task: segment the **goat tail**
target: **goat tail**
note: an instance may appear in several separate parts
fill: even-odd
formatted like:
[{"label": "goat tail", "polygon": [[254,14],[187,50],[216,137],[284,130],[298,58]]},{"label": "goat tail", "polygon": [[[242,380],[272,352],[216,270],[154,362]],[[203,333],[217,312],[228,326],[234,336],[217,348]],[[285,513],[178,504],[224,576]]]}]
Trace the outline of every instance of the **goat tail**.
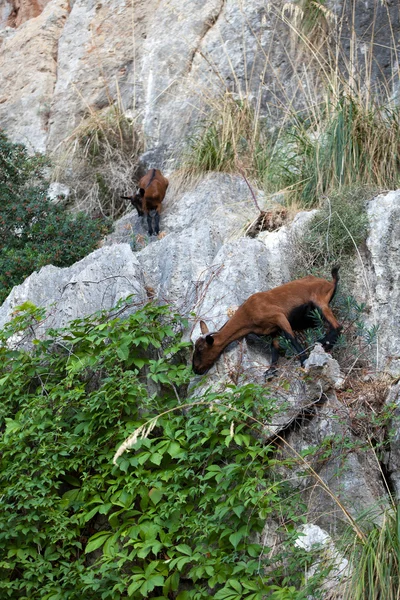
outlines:
[{"label": "goat tail", "polygon": [[332,277],[335,282],[336,286],[339,280],[339,276],[338,273],[340,266],[341,265],[335,265],[332,269],[331,271]]},{"label": "goat tail", "polygon": [[332,294],[330,300],[331,302],[335,295],[337,287],[339,281],[339,277],[338,273],[340,266],[341,265],[336,265],[332,268],[331,272],[334,283],[333,293]]}]

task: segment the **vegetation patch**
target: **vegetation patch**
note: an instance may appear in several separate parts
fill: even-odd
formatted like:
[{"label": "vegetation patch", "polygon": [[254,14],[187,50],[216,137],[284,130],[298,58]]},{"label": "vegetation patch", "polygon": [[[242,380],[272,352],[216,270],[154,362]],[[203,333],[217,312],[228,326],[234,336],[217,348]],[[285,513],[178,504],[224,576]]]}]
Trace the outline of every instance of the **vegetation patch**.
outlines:
[{"label": "vegetation patch", "polygon": [[198,130],[189,140],[188,147],[183,158],[183,166],[186,171],[194,175],[210,171],[236,172],[239,168],[248,171],[253,171],[255,167],[254,160],[254,154],[259,144],[260,129],[257,116],[249,101],[236,98],[231,93],[226,93],[217,98],[204,122],[200,124]]},{"label": "vegetation patch", "polygon": [[306,230],[293,240],[293,247],[292,252],[296,264],[295,269],[300,277],[310,273],[317,274],[326,272],[335,264],[342,264],[342,271],[348,267],[349,261],[363,244],[367,236],[368,228],[368,219],[366,207],[367,202],[374,197],[374,193],[371,189],[351,187],[325,197],[321,208],[307,226]]},{"label": "vegetation patch", "polygon": [[24,146],[11,143],[0,131],[0,303],[3,302],[13,287],[23,282],[33,271],[38,270],[45,265],[51,264],[61,267],[68,266],[81,259],[96,248],[100,240],[111,228],[111,223],[103,218],[91,218],[83,213],[73,214],[68,212],[60,205],[53,204],[46,196],[48,187],[44,172],[48,164],[45,158],[39,155],[29,156]]},{"label": "vegetation patch", "polygon": [[[385,79],[382,72],[376,72],[377,24],[372,22],[367,35],[371,37],[367,43],[357,38],[359,27],[356,21],[356,9],[343,6],[341,17],[323,0],[297,0],[284,3],[281,12],[268,17],[276,27],[276,31],[287,33],[288,47],[282,49],[290,78],[288,87],[275,82],[272,90],[263,80],[270,68],[274,68],[274,59],[265,48],[265,41],[256,37],[254,41],[264,54],[265,65],[260,84],[254,81],[242,83],[242,75],[235,73],[231,64],[234,91],[223,89],[219,98],[209,101],[204,110],[207,116],[199,124],[199,130],[192,138],[183,161],[186,168],[196,172],[212,170],[243,173],[266,193],[267,200],[277,192],[284,194],[287,206],[307,209],[324,204],[324,197],[338,194],[351,188],[369,187],[379,191],[398,187],[400,180],[400,109],[394,99],[398,72]],[[396,44],[388,10],[388,49],[392,54],[391,63],[397,65]],[[223,73],[216,73],[219,82],[225,81]],[[268,46],[275,46],[272,39]],[[279,46],[283,43],[276,39]]]},{"label": "vegetation patch", "polygon": [[343,596],[344,600],[366,600],[378,598],[384,598],[388,600],[396,600],[399,596],[400,574],[400,513],[398,505],[387,510],[380,525],[371,524],[364,543],[355,542],[352,546],[351,558],[350,562],[352,575],[345,589]]},{"label": "vegetation patch", "polygon": [[[262,439],[263,423],[273,423],[279,409],[269,387],[250,384],[240,387],[233,385],[218,393],[208,391],[192,400],[185,399],[191,373],[184,359],[188,344],[181,341],[181,332],[188,325],[166,307],[150,304],[130,315],[133,305],[129,299],[112,310],[72,322],[68,328],[49,331],[47,340],[34,340],[29,354],[18,345],[27,342],[46,315],[28,302],[15,311],[15,319],[0,332],[0,558],[0,589],[2,598],[37,598],[41,600],[151,598],[162,600],[205,600],[211,597],[222,600],[304,600],[312,595],[318,599],[321,582],[330,570],[329,564],[303,577],[316,555],[303,550],[294,544],[307,510],[287,475],[301,468],[305,477],[314,476],[320,485],[327,487],[310,465],[311,456],[322,449],[306,448],[306,458],[290,449],[286,458],[278,457],[275,443]],[[357,552],[364,552],[370,537],[350,518],[358,539]],[[339,439],[348,452],[367,447],[363,440],[357,441]],[[130,450],[124,452],[113,465],[113,457],[128,436]],[[327,460],[335,447],[327,439],[323,460]]]},{"label": "vegetation patch", "polygon": [[58,166],[53,177],[61,180],[71,188],[76,206],[86,212],[99,214],[115,220],[126,211],[126,201],[121,199],[121,195],[131,194],[137,178],[138,158],[142,150],[142,144],[140,131],[134,119],[127,116],[117,103],[99,112],[91,112],[79,125],[65,143],[63,150],[58,153]]},{"label": "vegetation patch", "polygon": [[[166,308],[150,304],[123,320],[118,317],[130,308],[129,302],[109,314],[104,313],[73,322],[68,329],[50,332],[47,341],[35,340],[30,354],[11,343],[32,331],[45,315],[26,303],[0,334],[0,476],[2,493],[0,497],[0,595],[5,598],[38,598],[42,600],[130,598],[259,600],[267,596],[273,600],[305,599],[303,571],[312,557],[294,546],[296,524],[303,522],[304,508],[286,480],[281,479],[275,469],[274,447],[261,441],[254,422],[272,421],[276,404],[266,388],[253,385],[228,387],[222,394],[207,393],[187,407],[183,400],[190,373],[179,357],[187,345],[180,340],[181,320]],[[154,423],[113,466],[113,455],[126,436],[150,420]],[[272,546],[262,535],[266,519],[273,519],[278,530]],[[318,586],[314,578],[307,589]]]}]

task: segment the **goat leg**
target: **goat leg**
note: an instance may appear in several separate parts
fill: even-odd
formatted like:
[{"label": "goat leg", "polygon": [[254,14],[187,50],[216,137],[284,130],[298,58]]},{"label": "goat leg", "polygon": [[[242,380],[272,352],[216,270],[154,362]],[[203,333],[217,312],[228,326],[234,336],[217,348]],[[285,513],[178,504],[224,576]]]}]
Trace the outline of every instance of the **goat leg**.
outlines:
[{"label": "goat leg", "polygon": [[307,353],[305,349],[298,341],[295,337],[295,336],[285,331],[283,331],[284,337],[290,341],[294,349],[295,350],[300,361],[302,367],[307,357]]},{"label": "goat leg", "polygon": [[159,234],[159,230],[160,216],[158,211],[157,210],[154,217],[155,233],[157,235]]},{"label": "goat leg", "polygon": [[322,338],[317,341],[321,343],[324,348],[324,349],[329,351],[333,347],[337,340],[342,329],[341,325],[337,328],[333,328],[331,327],[328,333]]},{"label": "goat leg", "polygon": [[152,236],[153,234],[152,217],[150,213],[148,213],[147,216],[148,230],[149,236]]},{"label": "goat leg", "polygon": [[272,341],[271,350],[271,362],[270,366],[264,374],[265,380],[270,380],[278,374],[278,370],[276,366],[278,362],[279,356],[279,343],[276,339]]}]

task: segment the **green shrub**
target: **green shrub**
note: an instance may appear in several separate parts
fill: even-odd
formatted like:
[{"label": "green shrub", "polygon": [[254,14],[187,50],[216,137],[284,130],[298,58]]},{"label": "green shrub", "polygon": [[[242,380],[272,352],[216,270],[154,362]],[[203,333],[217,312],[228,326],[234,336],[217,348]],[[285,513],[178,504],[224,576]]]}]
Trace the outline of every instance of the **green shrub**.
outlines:
[{"label": "green shrub", "polygon": [[366,240],[368,229],[368,218],[366,208],[366,202],[375,194],[366,188],[355,187],[342,190],[325,198],[322,208],[310,222],[302,236],[294,241],[293,253],[296,260],[299,275],[327,273],[335,263],[343,265],[356,253],[356,248],[361,246]]},{"label": "green shrub", "polygon": [[[273,600],[305,599],[300,590],[304,569],[309,558],[293,545],[295,525],[304,509],[293,492],[274,470],[273,446],[262,442],[246,413],[270,421],[276,409],[265,388],[250,385],[200,397],[191,408],[183,409],[181,397],[189,379],[189,369],[180,363],[180,353],[188,346],[180,341],[180,319],[166,308],[148,305],[123,321],[105,314],[77,321],[63,331],[53,331],[47,341],[36,341],[31,353],[9,348],[5,342],[18,331],[33,327],[44,315],[29,304],[0,335],[0,525],[0,594],[1,598],[88,599],[152,598],[258,600],[267,596]],[[112,456],[125,437],[144,422],[158,415],[154,428],[113,466]],[[273,550],[263,545],[261,534],[266,518],[276,518],[282,544]]]},{"label": "green shrub", "polygon": [[45,158],[38,156],[29,157],[24,146],[12,143],[0,132],[0,302],[4,301],[13,286],[19,284],[34,271],[47,264],[58,266],[67,266],[79,260],[96,248],[101,237],[110,230],[111,225],[103,219],[93,219],[82,213],[75,215],[68,213],[62,206],[52,204],[46,197],[47,183],[44,176]]}]

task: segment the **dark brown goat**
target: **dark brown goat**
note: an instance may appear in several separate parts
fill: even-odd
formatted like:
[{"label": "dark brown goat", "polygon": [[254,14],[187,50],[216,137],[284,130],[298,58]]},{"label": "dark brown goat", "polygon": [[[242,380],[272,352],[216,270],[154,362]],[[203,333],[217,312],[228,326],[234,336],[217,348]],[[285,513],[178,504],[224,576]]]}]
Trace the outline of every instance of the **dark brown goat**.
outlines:
[{"label": "dark brown goat", "polygon": [[153,234],[153,216],[154,218],[154,234],[158,236],[159,230],[160,215],[161,209],[161,204],[165,196],[169,183],[168,179],[163,176],[160,170],[156,169],[151,169],[139,180],[137,193],[132,196],[122,196],[120,198],[129,199],[137,211],[139,216],[146,215],[147,219],[149,236]]},{"label": "dark brown goat", "polygon": [[[332,348],[342,328],[335,318],[329,305],[335,293],[338,281],[338,267],[333,267],[332,272],[332,281],[315,277],[310,275],[302,279],[296,280],[265,292],[255,293],[245,301],[219,331],[210,333],[204,321],[200,321],[201,330],[203,335],[196,341],[193,356],[193,369],[196,374],[203,374],[208,371],[218,358],[226,346],[235,340],[242,338],[250,333],[276,336],[281,332],[290,341],[298,356],[302,366],[306,358],[306,352],[296,339],[293,330],[301,331],[313,326],[312,310],[316,309],[320,312],[329,325],[329,332],[320,340],[326,350]],[[273,343],[271,367],[265,374],[270,377],[276,373],[275,366],[278,360],[277,344]]]}]

